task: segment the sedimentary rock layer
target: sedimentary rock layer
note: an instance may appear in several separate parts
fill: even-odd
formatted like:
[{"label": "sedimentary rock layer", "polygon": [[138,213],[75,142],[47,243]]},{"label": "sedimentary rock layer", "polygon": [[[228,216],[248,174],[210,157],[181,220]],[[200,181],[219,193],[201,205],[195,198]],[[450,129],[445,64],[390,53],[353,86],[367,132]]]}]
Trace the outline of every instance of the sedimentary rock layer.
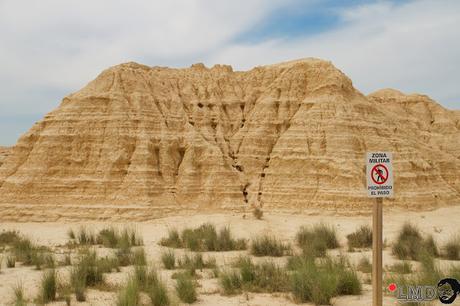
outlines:
[{"label": "sedimentary rock layer", "polygon": [[382,90],[366,97],[353,87],[351,80],[329,62],[315,59],[306,59],[256,68],[249,71],[233,71],[230,66],[220,65],[208,68],[199,63],[185,69],[150,67],[134,63],[123,64],[107,69],[81,90],[64,98],[60,106],[48,114],[20,138],[0,168],[0,219],[13,219],[18,210],[23,210],[22,219],[61,218],[116,218],[145,219],[187,211],[206,210],[243,210],[253,206],[261,206],[267,211],[301,211],[312,207],[327,210],[356,211],[368,208],[365,187],[365,151],[393,151],[395,178],[395,198],[388,201],[388,205],[418,209],[460,203],[460,119],[458,112],[448,111],[424,95],[406,95],[393,90]]}]

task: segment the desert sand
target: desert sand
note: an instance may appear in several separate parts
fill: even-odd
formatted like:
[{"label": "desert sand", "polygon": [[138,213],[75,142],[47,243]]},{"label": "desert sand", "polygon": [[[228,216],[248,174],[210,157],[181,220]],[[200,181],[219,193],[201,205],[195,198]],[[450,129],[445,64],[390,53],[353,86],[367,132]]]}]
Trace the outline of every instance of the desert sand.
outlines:
[{"label": "desert sand", "polygon": [[[272,234],[293,244],[295,235],[300,226],[324,222],[337,227],[341,249],[330,250],[329,255],[334,256],[344,253],[354,265],[364,256],[371,258],[371,250],[348,253],[346,245],[346,235],[354,231],[360,225],[370,224],[371,218],[367,216],[336,216],[329,214],[296,215],[292,214],[266,214],[262,220],[257,220],[253,216],[231,213],[229,214],[198,214],[186,217],[168,217],[145,222],[128,223],[86,222],[71,223],[59,222],[33,223],[1,223],[0,230],[15,229],[28,236],[38,243],[52,247],[58,257],[65,251],[64,244],[68,241],[67,232],[70,228],[77,229],[82,225],[96,230],[110,225],[135,227],[142,235],[149,263],[161,269],[160,255],[166,248],[159,245],[159,240],[167,235],[168,229],[175,227],[179,229],[198,226],[205,222],[211,222],[218,226],[228,225],[236,237],[248,239],[262,233]],[[404,221],[409,221],[417,225],[424,234],[432,234],[437,242],[441,245],[453,234],[460,232],[460,223],[455,221],[460,212],[460,207],[456,206],[427,212],[386,211],[384,217],[384,238],[390,245]],[[216,279],[211,277],[209,271],[204,270],[201,275],[198,300],[194,305],[297,305],[284,293],[275,294],[249,293],[229,297],[222,295]],[[12,288],[19,280],[25,285],[27,298],[34,298],[38,291],[38,283],[43,272],[37,271],[32,267],[22,267],[10,268],[3,267],[0,274],[0,305],[7,305],[12,296]],[[371,306],[371,286],[368,281],[370,275],[359,272],[363,283],[363,294],[359,296],[343,296],[333,299],[333,306]],[[116,301],[116,293],[89,289],[87,302],[77,305],[113,305]],[[219,266],[229,265],[238,255],[247,253],[247,251],[231,251],[229,252],[204,252],[205,256],[214,256]],[[108,282],[114,284],[123,284],[132,269],[128,267],[119,272],[106,275]],[[172,271],[162,269],[161,274],[173,292],[174,281],[171,277]],[[397,260],[391,255],[391,251],[388,246],[384,251],[384,266],[392,264]],[[384,305],[394,305],[395,299],[390,293],[384,296]],[[454,261],[436,260],[442,267],[460,263]],[[58,272],[65,280],[69,267],[61,267]],[[107,254],[112,250],[98,247],[98,254]],[[286,257],[273,259],[281,263],[285,262]],[[184,254],[184,249],[176,249],[176,254]],[[49,305],[65,305],[65,302],[57,302]],[[418,262],[412,262],[413,266],[417,268]]]}]

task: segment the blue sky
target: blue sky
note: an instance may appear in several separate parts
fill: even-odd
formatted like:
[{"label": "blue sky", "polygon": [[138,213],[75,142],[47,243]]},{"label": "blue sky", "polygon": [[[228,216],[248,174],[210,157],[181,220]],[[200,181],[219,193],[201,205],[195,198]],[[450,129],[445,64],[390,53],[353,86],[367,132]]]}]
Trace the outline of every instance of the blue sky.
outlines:
[{"label": "blue sky", "polygon": [[317,57],[330,60],[353,80],[355,87],[366,94],[382,88],[395,88],[407,93],[417,92],[427,94],[447,108],[460,110],[460,1],[452,0],[385,1],[279,0],[236,0],[230,1],[196,0],[178,0],[162,1],[140,0],[127,1],[113,0],[76,1],[46,0],[36,1],[16,0],[0,0],[0,145],[11,145],[38,120],[57,106],[65,95],[78,90],[109,66],[128,61],[136,61],[144,64],[186,67],[199,61],[211,66],[216,63],[231,64],[235,69],[245,70],[257,65],[269,64],[304,57]]}]

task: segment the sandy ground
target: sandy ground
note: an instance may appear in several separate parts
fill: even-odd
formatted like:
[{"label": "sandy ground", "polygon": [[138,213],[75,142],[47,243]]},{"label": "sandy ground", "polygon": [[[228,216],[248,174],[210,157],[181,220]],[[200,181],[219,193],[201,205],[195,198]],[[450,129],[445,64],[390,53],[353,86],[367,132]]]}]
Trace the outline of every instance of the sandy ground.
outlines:
[{"label": "sandy ground", "polygon": [[[257,220],[250,216],[243,218],[243,214],[227,214],[198,215],[183,217],[171,217],[139,223],[109,223],[105,222],[77,223],[0,223],[0,231],[6,229],[15,229],[26,235],[39,244],[54,247],[58,256],[65,251],[60,247],[68,241],[67,232],[70,228],[77,229],[82,225],[98,230],[109,225],[134,227],[142,234],[149,261],[157,267],[161,267],[160,255],[166,248],[158,245],[159,240],[165,236],[170,228],[196,227],[205,222],[210,222],[220,226],[229,225],[234,236],[238,238],[250,238],[263,233],[273,234],[287,242],[293,243],[295,235],[300,226],[323,222],[333,225],[337,228],[342,248],[329,252],[333,256],[342,253],[346,254],[352,263],[356,263],[364,256],[371,258],[371,250],[347,254],[346,235],[354,231],[361,225],[371,223],[371,216],[362,216],[298,215],[279,214],[274,215],[266,214],[262,220]],[[388,242],[393,241],[398,230],[406,220],[417,224],[424,234],[432,234],[440,246],[452,235],[460,232],[460,223],[458,219],[460,212],[460,205],[427,212],[385,212],[384,217],[384,239]],[[210,271],[203,270],[200,281],[199,300],[193,305],[297,305],[285,294],[263,294],[249,293],[228,297],[220,294],[217,279],[210,277]],[[12,298],[12,287],[21,281],[26,289],[26,296],[31,299],[37,295],[38,283],[43,272],[35,270],[34,267],[18,267],[7,269],[4,262],[0,274],[0,305],[8,305]],[[333,300],[333,305],[342,306],[371,306],[372,293],[370,284],[364,284],[362,296],[342,296]],[[77,305],[115,305],[116,293],[90,289],[87,295],[87,302]],[[247,251],[206,252],[204,256],[214,256],[217,260],[218,265],[229,265],[233,259]],[[120,272],[107,275],[108,281],[113,284],[122,284],[131,270],[128,266]],[[396,261],[391,255],[391,250],[387,247],[384,251],[384,265],[390,265]],[[172,271],[161,270],[162,276],[172,290],[174,282],[171,278]],[[384,297],[384,305],[395,305],[396,299],[390,295]],[[59,268],[59,275],[64,279],[68,277],[69,267]],[[98,253],[109,253],[110,249],[98,248]],[[454,263],[441,260],[441,265],[447,265]],[[363,280],[369,279],[369,275],[360,274]],[[175,250],[179,256],[185,250]],[[64,301],[52,305],[65,305]],[[275,259],[282,262],[287,258]],[[76,304],[75,299],[71,304]]]}]

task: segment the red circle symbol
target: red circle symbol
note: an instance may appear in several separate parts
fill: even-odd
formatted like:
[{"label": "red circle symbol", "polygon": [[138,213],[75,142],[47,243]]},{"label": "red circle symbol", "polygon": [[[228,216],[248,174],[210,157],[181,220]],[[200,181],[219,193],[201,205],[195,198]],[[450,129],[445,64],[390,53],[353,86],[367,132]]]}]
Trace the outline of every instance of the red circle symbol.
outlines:
[{"label": "red circle symbol", "polygon": [[374,166],[371,171],[371,175],[372,181],[376,184],[380,185],[385,183],[388,179],[389,174],[388,170],[385,165],[381,164],[378,164]]},{"label": "red circle symbol", "polygon": [[397,288],[396,284],[395,283],[391,283],[390,285],[389,283],[388,289],[391,293],[392,292],[396,290]]}]

